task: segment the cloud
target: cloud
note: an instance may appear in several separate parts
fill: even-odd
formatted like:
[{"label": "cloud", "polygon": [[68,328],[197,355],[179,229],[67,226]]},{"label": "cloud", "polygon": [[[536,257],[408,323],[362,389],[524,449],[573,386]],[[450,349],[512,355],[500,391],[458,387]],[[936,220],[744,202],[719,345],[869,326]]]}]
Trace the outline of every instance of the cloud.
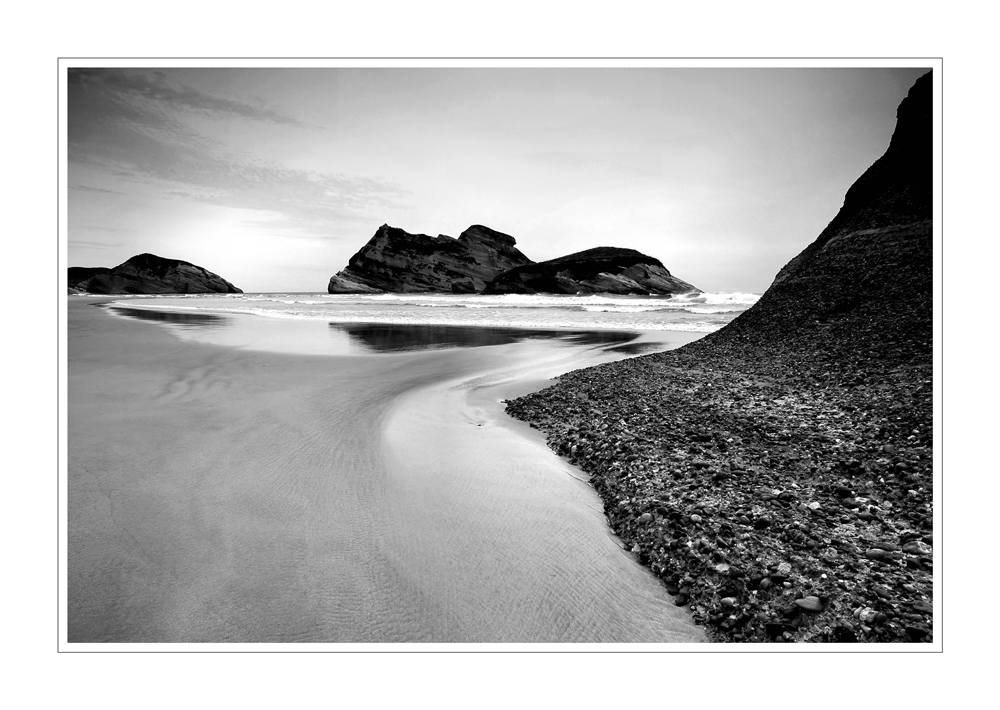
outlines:
[{"label": "cloud", "polygon": [[79,248],[92,249],[103,249],[116,248],[122,246],[123,242],[111,243],[106,243],[75,239],[70,239],[67,243],[71,246]]},{"label": "cloud", "polygon": [[124,100],[144,99],[164,104],[175,110],[202,112],[219,116],[235,116],[281,124],[302,125],[299,121],[261,102],[256,105],[240,101],[214,96],[180,84],[171,85],[163,72],[154,71],[152,80],[143,74],[127,74],[123,69],[79,68],[70,68],[67,81],[71,87],[84,87],[91,91],[96,89],[116,94]]},{"label": "cloud", "polygon": [[74,186],[69,186],[69,189],[90,192],[110,194],[126,194],[119,191],[80,185]]},{"label": "cloud", "polygon": [[[126,75],[122,70],[78,69],[70,72],[68,114],[68,151],[70,164],[89,166],[123,181],[145,185],[160,197],[276,213],[279,217],[266,219],[271,228],[280,225],[312,236],[331,235],[332,223],[381,221],[385,211],[409,194],[398,185],[375,177],[343,175],[286,167],[201,135],[184,120],[184,112],[197,111],[219,116],[236,115],[279,123],[297,124],[277,110],[214,97],[186,87],[174,88],[159,74],[152,77]],[[112,192],[78,185],[81,190]]]}]

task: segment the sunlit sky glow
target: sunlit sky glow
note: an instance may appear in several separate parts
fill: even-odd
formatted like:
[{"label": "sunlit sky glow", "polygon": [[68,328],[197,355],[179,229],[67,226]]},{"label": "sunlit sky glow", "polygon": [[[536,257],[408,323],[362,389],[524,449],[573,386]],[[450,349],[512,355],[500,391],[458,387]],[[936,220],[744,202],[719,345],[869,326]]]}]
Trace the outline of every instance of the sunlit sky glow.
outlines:
[{"label": "sunlit sky glow", "polygon": [[893,130],[897,105],[924,68],[727,69],[441,68],[357,69],[116,68],[68,70],[68,253],[70,266],[114,266],[143,251],[190,261],[217,273],[246,291],[325,291],[327,282],[383,223],[420,233],[458,235],[471,224],[484,224],[513,236],[526,256],[538,261],[601,245],[635,248],[661,260],[672,273],[704,290],[763,292],[781,267],[813,240],[838,211],[847,188],[884,152]]}]

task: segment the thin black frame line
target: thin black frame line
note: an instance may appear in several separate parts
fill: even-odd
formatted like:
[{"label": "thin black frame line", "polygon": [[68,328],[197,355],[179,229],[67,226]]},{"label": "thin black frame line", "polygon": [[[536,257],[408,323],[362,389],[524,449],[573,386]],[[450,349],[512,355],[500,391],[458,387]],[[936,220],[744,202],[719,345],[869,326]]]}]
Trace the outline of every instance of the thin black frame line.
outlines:
[{"label": "thin black frame line", "polygon": [[[111,653],[115,654],[132,653],[166,654],[187,653],[267,653],[275,654],[296,653],[329,653],[338,654],[349,653],[388,654],[411,653],[445,654],[468,653],[493,654],[505,654],[518,653],[527,654],[570,653],[640,654],[658,654],[691,653],[691,651],[682,650],[632,651],[628,650],[616,651],[597,650],[591,651],[535,651],[531,650],[515,651],[499,651],[495,650],[483,651],[468,650],[444,651],[395,650],[377,651],[360,651],[356,650],[346,651],[329,650],[317,651],[278,651],[270,650],[264,651],[242,650],[213,650],[209,651],[187,650],[164,651],[150,650],[86,651],[73,651],[61,649],[60,644],[61,640],[60,635],[59,621],[62,608],[61,599],[62,592],[59,565],[59,552],[61,548],[61,517],[59,513],[61,467],[60,462],[59,438],[61,421],[59,377],[59,366],[62,354],[61,348],[62,343],[60,322],[57,317],[56,327],[57,335],[57,358],[56,367],[57,371],[56,414],[57,454],[57,508],[56,512],[57,524],[57,598],[56,653]],[[941,449],[940,456],[942,463],[942,471],[937,473],[942,476],[941,483],[941,496],[943,505],[944,491],[943,468],[944,446],[944,418],[943,414],[944,394],[944,301],[945,297],[944,282],[944,139],[944,130],[943,65],[944,61],[943,57],[883,57],[883,59],[932,59],[940,62],[940,67],[928,67],[932,71],[939,68],[941,72],[935,77],[940,99],[941,111],[941,120],[938,132],[940,136],[940,150],[938,151],[941,201],[940,214],[936,220],[938,224],[941,244],[941,267],[940,271],[941,295],[941,360],[940,364],[941,376]],[[61,177],[59,172],[62,141],[62,127],[58,119],[61,95],[58,79],[58,72],[62,69],[61,65],[64,60],[70,61],[74,59],[112,59],[109,57],[57,57],[57,97],[56,101],[57,109],[57,159],[56,180],[57,184],[56,229],[57,242],[56,247],[57,281],[56,285],[57,307],[57,316],[61,302],[62,296],[59,292],[59,283],[60,255],[59,248],[61,241],[61,235],[59,231],[60,204],[59,200],[61,184]],[[809,653],[822,654],[861,653],[869,654],[934,653],[944,653],[944,641],[943,637],[944,619],[940,618],[938,624],[941,637],[941,646],[939,650],[929,649],[925,651],[917,649],[910,650],[877,649],[869,651],[853,651],[849,650],[839,651],[814,651]],[[944,562],[943,557],[940,561],[941,577],[940,583],[941,611],[941,618],[944,613]],[[778,59],[828,59],[832,58],[851,59],[869,59],[873,57],[787,57]],[[113,59],[171,59],[168,57],[117,57]],[[792,649],[766,652],[780,654],[803,653]],[[405,59],[396,57],[353,57],[352,59]],[[942,514],[941,523],[941,546],[943,549],[944,519]],[[472,57],[470,58],[447,58],[450,59],[493,59],[495,58]],[[301,57],[292,59],[346,59],[344,58],[306,58]],[[710,651],[706,650],[698,653],[728,653],[725,651]],[[594,57],[586,59],[617,59],[608,57]],[[201,59],[205,57],[182,57],[182,59]],[[238,59],[235,57],[217,57],[214,59]],[[687,57],[691,59],[713,59],[704,57]],[[536,59],[525,57],[516,57],[511,59]],[[288,57],[282,58],[273,57],[264,59],[289,59]],[[620,59],[650,59],[648,58],[616,58]],[[425,57],[413,59],[437,59]],[[932,379],[935,374],[932,366]],[[261,57],[243,57],[244,59]],[[754,652],[749,647],[747,652]],[[755,59],[766,59],[759,57]]]}]

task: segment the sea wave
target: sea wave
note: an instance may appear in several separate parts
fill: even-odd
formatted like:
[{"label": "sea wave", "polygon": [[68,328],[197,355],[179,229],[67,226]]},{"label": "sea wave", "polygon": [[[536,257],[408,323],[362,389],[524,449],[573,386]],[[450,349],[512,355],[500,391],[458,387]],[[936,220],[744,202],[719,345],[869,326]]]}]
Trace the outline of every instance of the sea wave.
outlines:
[{"label": "sea wave", "polygon": [[344,323],[417,324],[498,327],[595,329],[604,330],[712,332],[721,328],[757,298],[756,294],[730,293],[700,293],[677,296],[618,296],[600,295],[570,296],[513,294],[493,296],[438,294],[359,294],[270,293],[266,294],[212,294],[166,295],[115,302],[115,306],[249,315],[288,320]]}]

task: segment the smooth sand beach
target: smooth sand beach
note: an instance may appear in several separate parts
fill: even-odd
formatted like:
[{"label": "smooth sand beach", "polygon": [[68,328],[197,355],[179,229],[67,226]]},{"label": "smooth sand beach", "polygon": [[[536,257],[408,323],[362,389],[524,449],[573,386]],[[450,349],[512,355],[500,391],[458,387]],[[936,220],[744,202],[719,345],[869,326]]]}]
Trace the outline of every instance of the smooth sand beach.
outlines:
[{"label": "smooth sand beach", "polygon": [[[542,339],[471,348],[360,355],[298,355],[180,339],[164,324],[126,318],[70,298],[68,326],[68,640],[77,642],[690,642],[705,638],[686,610],[675,607],[656,578],[625,551],[607,527],[600,500],[578,471],[548,450],[539,435],[504,415],[501,399],[525,393],[564,371],[621,356],[582,345]],[[267,328],[269,319],[240,315]],[[695,337],[678,333],[677,345]]]}]

